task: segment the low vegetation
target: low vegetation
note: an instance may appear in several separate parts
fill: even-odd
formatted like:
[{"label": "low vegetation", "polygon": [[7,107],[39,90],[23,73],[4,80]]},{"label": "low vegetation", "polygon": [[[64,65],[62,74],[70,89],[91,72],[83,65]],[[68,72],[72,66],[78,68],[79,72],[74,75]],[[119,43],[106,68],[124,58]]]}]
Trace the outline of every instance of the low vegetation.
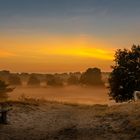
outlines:
[{"label": "low vegetation", "polygon": [[3,81],[0,80],[0,102],[6,101],[6,100],[8,97],[7,93],[11,92],[15,89],[14,88],[10,88],[8,84],[7,84]]},{"label": "low vegetation", "polygon": [[31,75],[29,78],[27,85],[32,86],[39,86],[40,85],[40,81],[35,75]]}]

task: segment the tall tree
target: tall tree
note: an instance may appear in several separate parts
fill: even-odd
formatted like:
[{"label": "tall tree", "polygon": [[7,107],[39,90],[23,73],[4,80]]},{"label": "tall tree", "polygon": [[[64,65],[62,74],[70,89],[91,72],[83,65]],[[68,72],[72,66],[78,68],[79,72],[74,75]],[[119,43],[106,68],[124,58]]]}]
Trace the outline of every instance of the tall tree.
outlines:
[{"label": "tall tree", "polygon": [[109,96],[115,100],[116,102],[120,102],[127,101],[131,99],[133,99],[133,92],[136,90],[140,90],[140,46],[133,45],[131,49],[131,50],[126,49],[120,50],[122,49],[117,50],[115,54],[115,60],[114,58],[115,64],[112,68],[113,69],[110,75],[109,82],[110,85],[109,88],[110,89]]}]

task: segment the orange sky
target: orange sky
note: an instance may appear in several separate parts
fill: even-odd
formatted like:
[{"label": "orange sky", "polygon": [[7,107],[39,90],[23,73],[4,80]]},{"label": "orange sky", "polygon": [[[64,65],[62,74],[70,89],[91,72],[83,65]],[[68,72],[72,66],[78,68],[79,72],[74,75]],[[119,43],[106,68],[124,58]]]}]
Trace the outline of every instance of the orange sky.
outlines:
[{"label": "orange sky", "polygon": [[106,1],[98,0],[28,0],[3,0],[0,4],[0,70],[6,69],[15,72],[41,72],[45,73],[50,72],[59,72],[84,71],[90,67],[98,67],[102,69],[102,71],[111,71],[110,67],[113,63],[113,57],[116,49],[130,48],[134,44],[138,45],[140,40],[140,25],[139,27],[140,19],[140,0],[104,0]]},{"label": "orange sky", "polygon": [[60,72],[79,71],[83,71],[89,67],[98,67],[102,69],[104,71],[110,71],[110,66],[112,63],[114,52],[110,45],[97,39],[86,35],[72,36],[68,36],[46,35],[42,36],[37,35],[23,36],[24,35],[20,36],[12,35],[14,36],[0,36],[0,65],[1,69],[6,69],[17,72]]}]

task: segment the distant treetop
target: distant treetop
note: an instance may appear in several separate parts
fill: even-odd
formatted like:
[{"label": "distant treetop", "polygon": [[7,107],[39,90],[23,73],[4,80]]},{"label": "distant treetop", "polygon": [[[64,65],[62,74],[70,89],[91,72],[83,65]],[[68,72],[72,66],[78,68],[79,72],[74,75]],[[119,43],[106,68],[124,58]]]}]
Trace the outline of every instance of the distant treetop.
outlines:
[{"label": "distant treetop", "polygon": [[81,75],[80,82],[82,84],[89,85],[90,86],[103,85],[102,77],[101,72],[102,71],[98,68],[89,68],[85,71],[87,72],[85,72]]}]

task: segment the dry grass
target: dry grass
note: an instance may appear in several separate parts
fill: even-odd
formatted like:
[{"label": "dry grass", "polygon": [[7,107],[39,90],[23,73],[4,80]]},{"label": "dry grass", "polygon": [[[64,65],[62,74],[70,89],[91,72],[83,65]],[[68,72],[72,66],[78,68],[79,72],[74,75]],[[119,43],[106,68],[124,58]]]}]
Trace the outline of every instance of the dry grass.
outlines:
[{"label": "dry grass", "polygon": [[86,105],[74,104],[62,102],[41,100],[37,99],[29,98],[23,96],[20,100],[16,101],[7,101],[13,106],[13,110],[9,113],[8,118],[10,122],[9,125],[3,126],[5,125],[0,125],[0,133],[1,139],[14,140],[29,140],[27,139],[34,140],[92,140],[127,140],[136,140],[140,139],[140,103],[132,103],[115,106],[99,105]]}]

